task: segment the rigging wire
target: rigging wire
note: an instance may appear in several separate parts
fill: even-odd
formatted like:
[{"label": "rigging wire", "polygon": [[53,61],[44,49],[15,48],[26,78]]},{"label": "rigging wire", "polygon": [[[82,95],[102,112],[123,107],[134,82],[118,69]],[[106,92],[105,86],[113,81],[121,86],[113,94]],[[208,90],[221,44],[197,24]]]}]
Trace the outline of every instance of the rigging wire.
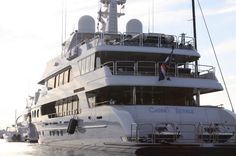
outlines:
[{"label": "rigging wire", "polygon": [[64,34],[64,0],[62,0],[61,3],[62,6],[61,11],[61,49],[62,47],[61,51],[62,49],[61,54],[61,58],[63,55],[63,48]]},{"label": "rigging wire", "polygon": [[65,21],[64,25],[65,23],[64,28],[64,40],[66,40],[66,36],[67,22],[67,0],[65,0],[65,9],[64,7],[65,10],[64,15],[65,13],[64,17],[65,15],[64,20],[65,20],[64,23]]},{"label": "rigging wire", "polygon": [[154,9],[155,4],[154,6],[154,0],[152,0],[152,31],[154,34],[154,24],[155,26],[154,21],[154,13],[155,7]]},{"label": "rigging wire", "polygon": [[206,22],[206,21],[201,5],[199,0],[197,0],[199,6],[203,19],[208,35],[208,36],[210,40],[210,41],[214,54],[219,70],[224,84],[228,98],[231,106],[232,112],[234,112],[233,104],[232,103],[229,92],[227,88],[226,82],[224,78],[223,73],[221,69],[221,68],[218,58],[216,54],[215,48],[211,37],[210,32],[208,28],[208,26]]}]

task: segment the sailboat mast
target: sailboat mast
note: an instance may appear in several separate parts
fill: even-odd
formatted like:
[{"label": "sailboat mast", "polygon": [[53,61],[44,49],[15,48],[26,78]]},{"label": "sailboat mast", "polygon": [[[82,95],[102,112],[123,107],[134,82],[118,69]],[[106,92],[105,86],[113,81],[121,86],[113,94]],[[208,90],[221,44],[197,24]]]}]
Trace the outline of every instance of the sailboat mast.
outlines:
[{"label": "sailboat mast", "polygon": [[[195,6],[195,0],[192,0],[192,14],[193,18],[192,16],[193,20],[193,30],[194,42],[194,46],[197,51],[197,38],[196,25],[196,21]],[[200,105],[200,90],[198,89],[196,89],[196,104],[199,105]],[[195,77],[198,77],[198,60],[196,60],[195,63]]]}]

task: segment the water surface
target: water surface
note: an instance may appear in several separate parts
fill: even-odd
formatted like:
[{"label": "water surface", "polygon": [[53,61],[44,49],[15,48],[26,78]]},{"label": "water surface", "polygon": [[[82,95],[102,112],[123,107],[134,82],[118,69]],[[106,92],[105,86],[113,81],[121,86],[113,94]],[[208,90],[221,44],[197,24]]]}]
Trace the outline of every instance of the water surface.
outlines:
[{"label": "water surface", "polygon": [[100,151],[86,150],[77,149],[67,148],[55,147],[40,145],[36,143],[13,142],[7,142],[4,140],[0,139],[0,156],[136,156],[133,154],[125,153],[127,154],[121,153]]},{"label": "water surface", "polygon": [[[80,149],[70,148],[54,147],[50,146],[40,145],[37,143],[12,142],[9,143],[2,139],[0,139],[0,156],[135,156],[137,155],[131,153],[127,153],[111,152],[103,151]],[[176,148],[175,150],[171,149],[165,149],[165,154],[161,153],[155,154],[149,151],[148,155],[146,152],[136,156],[231,156],[235,156],[236,150],[236,149],[232,151],[214,151],[216,152],[210,154],[209,152],[205,153],[204,154],[198,151],[192,151],[191,149],[184,152],[182,151],[184,150]],[[221,154],[224,153],[226,154]]]}]

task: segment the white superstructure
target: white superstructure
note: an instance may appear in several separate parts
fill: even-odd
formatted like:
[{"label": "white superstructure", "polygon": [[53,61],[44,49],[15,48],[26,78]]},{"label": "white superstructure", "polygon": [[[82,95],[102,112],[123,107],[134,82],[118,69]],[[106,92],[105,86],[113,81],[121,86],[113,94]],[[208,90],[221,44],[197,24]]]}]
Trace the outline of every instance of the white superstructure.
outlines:
[{"label": "white superstructure", "polygon": [[[165,144],[200,147],[218,147],[235,144],[236,116],[231,112],[220,107],[208,106],[201,106],[196,101],[196,95],[209,93],[224,90],[215,76],[215,68],[207,65],[196,65],[195,61],[199,61],[200,55],[195,49],[193,38],[183,35],[177,36],[158,33],[143,33],[142,24],[139,20],[133,19],[127,22],[127,33],[118,33],[117,18],[124,13],[117,13],[117,7],[123,7],[125,0],[100,0],[106,10],[101,9],[98,13],[102,32],[95,32],[95,20],[87,15],[80,18],[78,31],[73,32],[69,39],[63,43],[63,56],[59,56],[48,62],[46,69],[39,83],[44,86],[36,95],[36,102],[31,111],[32,121],[36,126],[39,136],[39,143],[78,147],[93,147],[105,149],[117,148],[127,150],[135,150],[150,147],[158,148]],[[165,79],[159,80],[161,72],[161,66],[173,49],[173,54],[169,63]]]}]

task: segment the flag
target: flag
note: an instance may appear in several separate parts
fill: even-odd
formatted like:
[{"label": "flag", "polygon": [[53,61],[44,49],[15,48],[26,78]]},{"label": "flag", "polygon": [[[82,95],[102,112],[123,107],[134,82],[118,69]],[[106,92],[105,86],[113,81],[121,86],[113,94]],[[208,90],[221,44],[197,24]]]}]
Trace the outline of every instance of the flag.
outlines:
[{"label": "flag", "polygon": [[[159,69],[159,81],[164,80],[166,76],[167,71],[170,65],[170,61],[171,62],[174,49],[174,47],[172,47],[172,50],[168,57],[166,58],[164,62],[160,64]],[[167,79],[169,80],[168,77]]]},{"label": "flag", "polygon": [[166,71],[166,65],[163,63],[162,62],[159,68],[159,81],[164,80],[165,79]]}]

